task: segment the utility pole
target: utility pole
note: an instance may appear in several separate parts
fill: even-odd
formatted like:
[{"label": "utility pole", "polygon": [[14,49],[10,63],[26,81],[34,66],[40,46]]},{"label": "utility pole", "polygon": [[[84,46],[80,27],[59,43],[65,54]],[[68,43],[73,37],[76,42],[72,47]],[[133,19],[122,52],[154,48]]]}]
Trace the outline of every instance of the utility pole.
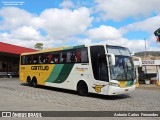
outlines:
[{"label": "utility pole", "polygon": [[145,51],[144,58],[146,57],[146,39],[144,38],[145,47]]},{"label": "utility pole", "polygon": [[[144,60],[146,60],[146,39],[144,37],[145,49]],[[145,79],[147,76],[146,77],[147,72],[146,65],[145,66]]]}]

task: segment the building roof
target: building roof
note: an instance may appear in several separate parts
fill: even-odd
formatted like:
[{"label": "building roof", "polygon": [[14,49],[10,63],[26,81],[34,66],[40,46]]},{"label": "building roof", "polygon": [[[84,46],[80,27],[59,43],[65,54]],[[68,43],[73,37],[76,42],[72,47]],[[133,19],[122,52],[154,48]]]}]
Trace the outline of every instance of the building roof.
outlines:
[{"label": "building roof", "polygon": [[19,46],[6,43],[0,42],[0,52],[2,52],[16,54],[20,55],[20,54],[28,52],[33,52],[37,51],[37,50],[23,47]]}]

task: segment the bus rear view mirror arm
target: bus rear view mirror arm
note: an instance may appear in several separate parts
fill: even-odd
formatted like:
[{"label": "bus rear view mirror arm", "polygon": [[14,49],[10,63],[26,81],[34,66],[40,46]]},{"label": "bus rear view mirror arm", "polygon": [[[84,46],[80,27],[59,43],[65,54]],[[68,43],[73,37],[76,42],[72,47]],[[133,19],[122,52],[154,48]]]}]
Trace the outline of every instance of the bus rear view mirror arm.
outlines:
[{"label": "bus rear view mirror arm", "polygon": [[108,56],[108,59],[110,64],[108,65],[114,66],[115,64],[115,55],[110,53],[106,53],[106,56]]}]

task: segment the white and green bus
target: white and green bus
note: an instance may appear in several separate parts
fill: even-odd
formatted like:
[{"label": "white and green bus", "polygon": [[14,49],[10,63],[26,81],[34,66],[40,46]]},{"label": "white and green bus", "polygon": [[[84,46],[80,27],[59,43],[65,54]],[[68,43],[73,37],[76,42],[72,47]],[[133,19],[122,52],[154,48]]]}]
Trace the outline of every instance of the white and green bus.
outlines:
[{"label": "white and green bus", "polygon": [[105,45],[78,45],[80,46],[63,47],[43,50],[35,52],[25,53],[21,54],[20,67],[20,81],[25,82],[30,86],[38,87],[36,85],[41,85],[54,87],[72,90],[78,91],[79,95],[86,95],[89,93],[95,93],[105,95],[115,95],[128,93],[135,90],[135,82],[136,84],[134,67],[130,52],[127,48],[119,46]]}]

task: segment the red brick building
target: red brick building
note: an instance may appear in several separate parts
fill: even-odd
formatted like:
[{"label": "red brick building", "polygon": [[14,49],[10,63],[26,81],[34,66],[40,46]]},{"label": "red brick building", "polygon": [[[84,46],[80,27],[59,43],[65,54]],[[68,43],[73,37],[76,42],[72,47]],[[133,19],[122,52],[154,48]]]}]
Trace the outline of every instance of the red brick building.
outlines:
[{"label": "red brick building", "polygon": [[0,75],[15,74],[17,74],[19,70],[19,64],[20,54],[23,53],[28,52],[32,52],[36,51],[36,50],[28,48],[23,47],[10,44],[6,43],[0,42]]}]

